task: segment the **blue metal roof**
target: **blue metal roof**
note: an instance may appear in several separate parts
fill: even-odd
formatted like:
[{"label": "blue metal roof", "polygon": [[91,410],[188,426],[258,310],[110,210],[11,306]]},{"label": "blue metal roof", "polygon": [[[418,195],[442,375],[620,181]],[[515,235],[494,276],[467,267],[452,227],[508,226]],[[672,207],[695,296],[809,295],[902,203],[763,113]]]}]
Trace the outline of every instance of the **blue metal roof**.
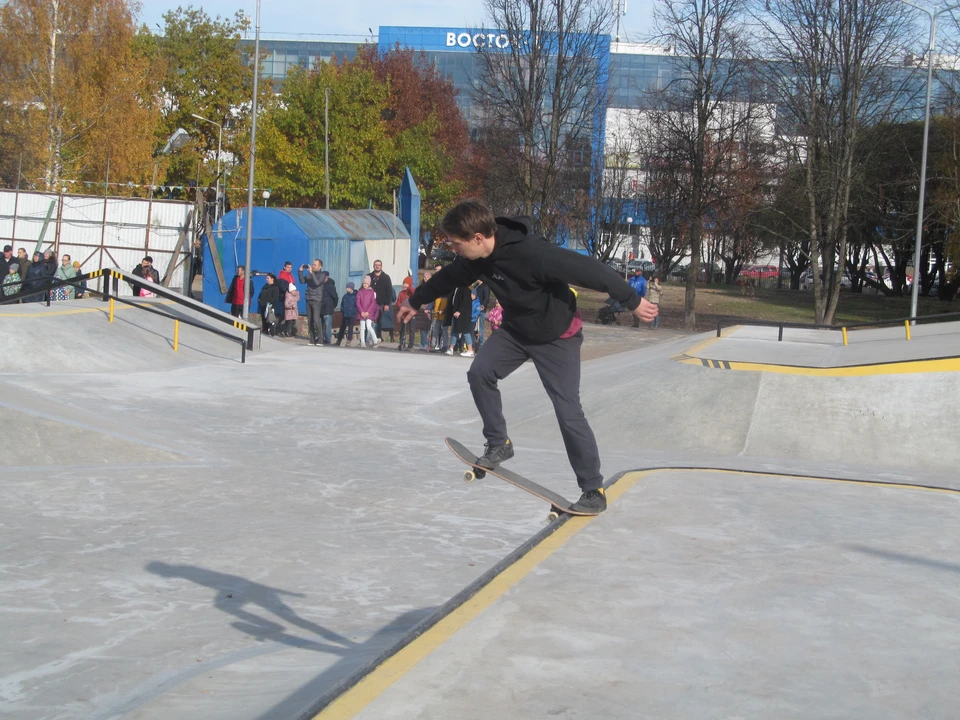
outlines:
[{"label": "blue metal roof", "polygon": [[288,208],[269,208],[274,212],[284,214],[301,229],[309,240],[326,240],[337,239],[352,240],[409,239],[409,234],[403,222],[391,213],[379,210],[331,210]]}]

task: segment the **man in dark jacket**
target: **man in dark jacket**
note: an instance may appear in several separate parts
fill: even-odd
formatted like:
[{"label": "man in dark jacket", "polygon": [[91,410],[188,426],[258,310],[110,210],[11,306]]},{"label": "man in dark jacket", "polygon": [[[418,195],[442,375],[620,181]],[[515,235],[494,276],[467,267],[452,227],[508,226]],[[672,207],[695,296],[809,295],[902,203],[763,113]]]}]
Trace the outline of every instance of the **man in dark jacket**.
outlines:
[{"label": "man in dark jacket", "polygon": [[320,310],[323,330],[323,343],[327,345],[332,343],[333,330],[332,326],[334,313],[339,299],[334,280],[329,276],[329,272],[323,271],[324,280],[321,287],[321,306]]},{"label": "man in dark jacket", "polygon": [[13,248],[10,244],[3,247],[3,252],[0,256],[0,278],[5,279],[9,271],[9,265],[17,261],[13,257]]},{"label": "man in dark jacket", "polygon": [[306,300],[308,323],[308,338],[310,343],[315,346],[320,346],[322,342],[322,314],[323,286],[325,278],[323,271],[323,262],[319,259],[315,259],[310,267],[305,264],[300,266],[300,282],[307,284]]},{"label": "man in dark jacket", "polygon": [[371,279],[371,288],[375,291],[378,305],[380,306],[380,313],[375,324],[375,330],[378,338],[382,339],[381,335],[383,322],[383,318],[386,313],[392,313],[392,305],[394,298],[392,282],[390,276],[382,271],[382,262],[379,260],[375,260],[373,266],[373,271],[368,275]]},{"label": "man in dark jacket", "polygon": [[502,402],[497,383],[528,360],[532,360],[555,409],[568,457],[583,495],[572,508],[585,512],[600,512],[606,508],[597,442],[582,410],[579,393],[582,322],[569,283],[607,293],[647,323],[657,315],[657,307],[639,297],[614,269],[592,258],[562,248],[532,233],[528,219],[496,217],[480,200],[466,200],[449,211],[440,225],[458,258],[418,288],[398,313],[401,322],[415,315],[421,305],[481,278],[497,297],[503,309],[503,326],[484,344],[467,374],[474,400],[483,421],[485,453],[477,462],[491,469],[514,455],[502,410]]}]

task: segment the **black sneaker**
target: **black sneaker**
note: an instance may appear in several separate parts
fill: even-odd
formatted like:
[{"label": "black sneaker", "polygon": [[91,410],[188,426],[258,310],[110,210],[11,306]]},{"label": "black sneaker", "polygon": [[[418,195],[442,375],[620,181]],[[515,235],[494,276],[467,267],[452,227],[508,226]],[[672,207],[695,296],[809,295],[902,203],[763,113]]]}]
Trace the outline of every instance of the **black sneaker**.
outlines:
[{"label": "black sneaker", "polygon": [[508,438],[504,444],[485,444],[485,451],[483,456],[477,458],[477,464],[490,469],[494,469],[503,462],[514,457],[514,449],[511,442]]},{"label": "black sneaker", "polygon": [[571,509],[576,511],[593,514],[603,512],[607,507],[607,503],[604,491],[602,488],[584,492],[579,500],[571,506]]}]

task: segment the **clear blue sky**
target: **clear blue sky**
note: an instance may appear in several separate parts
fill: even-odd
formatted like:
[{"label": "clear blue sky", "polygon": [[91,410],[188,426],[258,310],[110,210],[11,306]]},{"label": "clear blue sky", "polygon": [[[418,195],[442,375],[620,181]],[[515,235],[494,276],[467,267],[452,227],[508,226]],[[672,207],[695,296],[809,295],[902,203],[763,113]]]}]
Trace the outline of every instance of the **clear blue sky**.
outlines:
[{"label": "clear blue sky", "polygon": [[[273,37],[301,33],[306,37],[334,39],[336,35],[344,35],[346,40],[359,39],[369,35],[368,27],[376,33],[379,25],[447,27],[469,27],[481,24],[484,19],[483,0],[451,0],[447,2],[432,0],[360,0],[356,2],[334,2],[327,0],[261,0],[261,33]],[[621,24],[630,40],[642,41],[651,30],[653,0],[628,0],[628,11]],[[192,3],[195,7],[202,7],[208,15],[227,17],[242,9],[253,19],[256,11],[256,0],[200,0]],[[143,0],[139,20],[156,32],[165,12],[191,3],[172,0]]]}]

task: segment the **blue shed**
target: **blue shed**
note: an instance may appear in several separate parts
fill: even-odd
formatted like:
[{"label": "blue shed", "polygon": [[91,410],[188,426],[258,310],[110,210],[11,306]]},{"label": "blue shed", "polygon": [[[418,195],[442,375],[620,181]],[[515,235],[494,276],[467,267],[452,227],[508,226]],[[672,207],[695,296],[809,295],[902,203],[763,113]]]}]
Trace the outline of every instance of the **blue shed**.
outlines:
[{"label": "blue shed", "polygon": [[[293,263],[298,288],[301,292],[300,313],[306,313],[305,286],[299,282],[298,267],[320,258],[342,297],[347,281],[353,281],[359,290],[363,277],[372,270],[373,262],[378,259],[398,291],[410,268],[416,269],[417,244],[412,244],[407,228],[399,218],[389,212],[377,210],[331,210],[255,207],[253,211],[251,262],[251,272],[279,274],[287,260]],[[224,310],[227,288],[238,267],[245,264],[247,210],[243,208],[227,213],[213,230],[214,249],[208,241],[204,243],[203,303]],[[251,312],[257,312],[256,298],[266,281],[264,275],[254,275]],[[215,271],[218,258],[221,272]]]}]

